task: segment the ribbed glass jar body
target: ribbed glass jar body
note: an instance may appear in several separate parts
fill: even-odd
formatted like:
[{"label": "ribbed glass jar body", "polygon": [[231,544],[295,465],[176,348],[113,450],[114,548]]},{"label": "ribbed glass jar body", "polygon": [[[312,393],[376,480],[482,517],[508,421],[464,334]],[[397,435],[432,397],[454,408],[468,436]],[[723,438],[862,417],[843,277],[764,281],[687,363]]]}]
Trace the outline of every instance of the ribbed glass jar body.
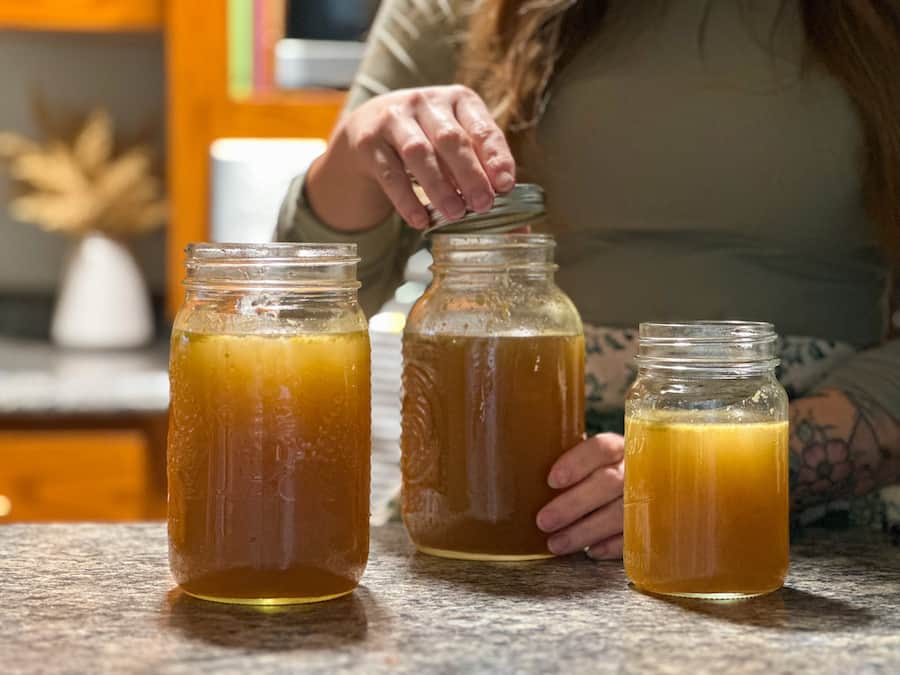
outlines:
[{"label": "ribbed glass jar body", "polygon": [[434,282],[412,309],[404,334],[402,434],[403,518],[410,536],[421,551],[435,555],[467,559],[518,560],[550,556],[544,535],[535,524],[536,514],[556,493],[547,486],[548,471],[559,456],[581,440],[584,427],[584,345],[581,321],[572,303],[553,282],[553,239],[546,235],[512,234],[445,234],[434,236]]}]

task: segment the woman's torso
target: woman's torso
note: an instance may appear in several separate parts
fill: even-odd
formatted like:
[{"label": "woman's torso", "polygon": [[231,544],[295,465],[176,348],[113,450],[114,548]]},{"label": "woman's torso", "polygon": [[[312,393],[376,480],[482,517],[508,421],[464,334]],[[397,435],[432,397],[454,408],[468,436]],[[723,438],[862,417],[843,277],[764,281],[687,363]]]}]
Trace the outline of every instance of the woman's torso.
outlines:
[{"label": "woman's torso", "polygon": [[[605,24],[553,80],[548,105],[531,143],[523,142],[517,151],[521,178],[541,183],[547,193],[548,226],[558,238],[559,283],[573,299],[588,324],[628,328],[644,320],[741,318],[773,321],[781,334],[809,335],[862,347],[878,344],[888,326],[887,271],[862,200],[862,132],[854,107],[839,83],[818,66],[803,67],[806,45],[797,4],[776,1],[711,3],[677,0],[669,2],[613,3]],[[374,44],[351,102],[388,89],[453,81],[467,18],[461,0],[389,0],[372,35]]]},{"label": "woman's torso", "polygon": [[773,321],[781,334],[812,335],[864,347],[880,342],[888,320],[885,301],[886,269],[862,202],[862,136],[856,112],[842,87],[819,67],[803,68],[804,40],[799,12],[792,2],[776,21],[778,2],[712,3],[681,1],[640,9],[634,4],[610,19],[607,31],[594,36],[555,80],[550,102],[538,128],[536,145],[526,149],[521,159],[525,172],[547,188],[551,217],[559,242],[560,284],[572,293],[587,322],[626,327],[648,319],[754,319]]}]

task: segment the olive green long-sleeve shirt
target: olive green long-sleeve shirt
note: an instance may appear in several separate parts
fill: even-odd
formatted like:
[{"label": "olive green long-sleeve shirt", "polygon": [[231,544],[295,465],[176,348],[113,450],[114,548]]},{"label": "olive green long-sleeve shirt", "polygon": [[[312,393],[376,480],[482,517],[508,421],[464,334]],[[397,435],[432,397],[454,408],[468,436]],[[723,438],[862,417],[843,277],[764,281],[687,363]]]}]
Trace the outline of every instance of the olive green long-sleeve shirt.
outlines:
[{"label": "olive green long-sleeve shirt", "polygon": [[[849,97],[837,81],[817,65],[804,67],[804,37],[798,9],[790,1],[779,15],[780,1],[711,3],[677,0],[665,3],[614,3],[605,24],[554,79],[534,144],[527,144],[517,158],[521,176],[546,189],[549,228],[557,237],[558,284],[573,298],[586,323],[627,328],[649,320],[736,319],[772,321],[781,334],[813,336],[854,346],[860,352],[835,369],[825,383],[874,399],[900,420],[900,341],[888,342],[890,273],[862,204],[862,125]],[[396,89],[454,82],[467,17],[460,0],[385,0],[374,25],[366,57],[348,98],[351,110],[373,96]],[[356,241],[361,247],[362,300],[368,312],[378,307],[400,282],[405,261],[420,238],[395,216],[365,233],[342,235],[318,220],[303,201],[302,176],[294,182],[280,215],[279,237],[309,241]]]}]

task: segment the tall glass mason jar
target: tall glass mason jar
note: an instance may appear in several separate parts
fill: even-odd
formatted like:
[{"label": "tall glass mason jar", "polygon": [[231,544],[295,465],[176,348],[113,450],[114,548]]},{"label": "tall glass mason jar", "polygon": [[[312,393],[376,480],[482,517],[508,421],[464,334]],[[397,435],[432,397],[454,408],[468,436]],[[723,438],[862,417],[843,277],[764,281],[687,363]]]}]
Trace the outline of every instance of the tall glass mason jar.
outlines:
[{"label": "tall glass mason jar", "polygon": [[187,248],[186,298],[173,327],[170,362],[171,400],[168,445],[168,526],[171,570],[178,584],[190,595],[214,601],[250,604],[284,604],[325,600],[353,591],[367,563],[369,535],[370,417],[370,352],[366,321],[357,303],[356,246],[325,244],[193,244]]},{"label": "tall glass mason jar", "polygon": [[553,238],[545,234],[439,234],[433,237],[433,283],[411,310],[403,338],[402,472],[403,476],[402,514],[411,539],[423,553],[453,558],[495,560],[520,560],[550,557],[545,535],[536,526],[536,514],[556,493],[547,486],[548,472],[558,457],[581,440],[584,428],[584,341],[581,320],[571,300],[554,284]]},{"label": "tall glass mason jar", "polygon": [[627,575],[637,588],[659,594],[726,599],[764,594],[782,587],[789,564],[788,425],[788,397],[776,377],[776,335],[771,324],[750,322],[698,322],[694,323],[643,323],[639,330],[638,375],[625,400],[624,564]]}]

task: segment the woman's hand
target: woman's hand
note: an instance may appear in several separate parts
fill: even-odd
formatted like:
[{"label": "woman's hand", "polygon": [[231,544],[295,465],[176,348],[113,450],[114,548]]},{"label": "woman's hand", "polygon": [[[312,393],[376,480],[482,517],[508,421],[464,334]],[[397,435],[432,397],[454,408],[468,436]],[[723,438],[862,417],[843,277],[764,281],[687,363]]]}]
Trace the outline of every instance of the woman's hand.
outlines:
[{"label": "woman's hand", "polygon": [[606,433],[586,439],[561,456],[551,469],[548,479],[550,487],[566,490],[556,497],[537,514],[538,528],[550,535],[548,546],[551,552],[562,555],[585,549],[593,559],[612,559],[621,557],[623,544],[623,520],[624,438],[618,434]]},{"label": "woman's hand", "polygon": [[421,230],[429,225],[428,214],[413,190],[413,178],[420,185],[433,205],[449,219],[460,218],[468,209],[484,213],[492,207],[495,193],[508,192],[515,185],[515,163],[505,138],[480,97],[468,88],[452,85],[394,91],[371,99],[349,114],[338,126],[324,155],[314,162],[307,176],[307,197],[314,211],[331,226],[344,230],[359,230],[377,224],[394,208],[407,223]]}]

